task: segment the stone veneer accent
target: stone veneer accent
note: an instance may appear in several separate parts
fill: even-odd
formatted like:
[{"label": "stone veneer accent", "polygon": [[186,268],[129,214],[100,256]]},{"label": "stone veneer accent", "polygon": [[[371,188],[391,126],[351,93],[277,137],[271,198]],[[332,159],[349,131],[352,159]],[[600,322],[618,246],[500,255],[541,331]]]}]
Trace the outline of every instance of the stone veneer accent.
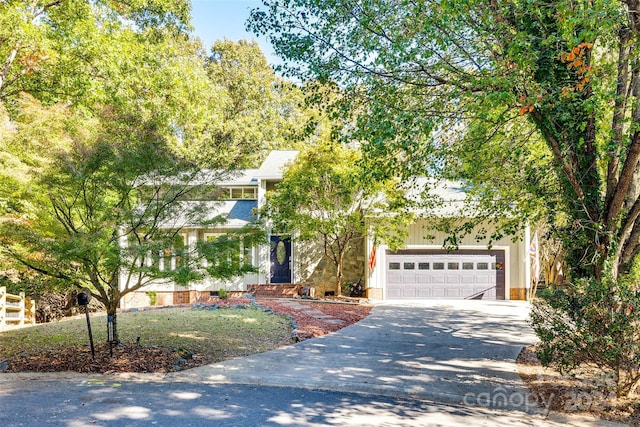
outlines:
[{"label": "stone veneer accent", "polygon": [[[324,256],[322,244],[318,242],[308,242],[301,248],[299,248],[297,253],[301,275],[301,283],[314,287],[316,291],[315,296],[320,297],[324,296],[326,292],[335,292],[336,288],[336,269],[333,261]],[[366,260],[364,253],[364,237],[359,237],[352,240],[350,246],[345,255],[343,266],[343,294],[346,294],[345,285],[359,282],[364,283],[365,265]]]}]

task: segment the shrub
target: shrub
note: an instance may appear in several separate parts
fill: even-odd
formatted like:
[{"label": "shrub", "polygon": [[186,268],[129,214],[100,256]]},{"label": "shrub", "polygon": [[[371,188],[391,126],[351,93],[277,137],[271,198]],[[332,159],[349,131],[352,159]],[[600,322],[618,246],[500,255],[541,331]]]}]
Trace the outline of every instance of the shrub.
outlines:
[{"label": "shrub", "polygon": [[543,365],[553,367],[564,373],[570,373],[582,365],[590,364],[600,369],[605,375],[613,380],[617,397],[627,396],[635,391],[640,381],[640,294],[636,288],[622,282],[616,283],[586,279],[577,282],[570,288],[539,292],[539,298],[534,301],[531,317],[532,327],[541,341],[539,345],[537,355]]},{"label": "shrub", "polygon": [[218,292],[218,298],[221,299],[227,299],[229,298],[229,294],[227,290],[223,288],[220,288]]},{"label": "shrub", "polygon": [[150,306],[155,306],[157,303],[157,292],[153,291],[150,291],[146,293],[149,298],[149,302]]}]

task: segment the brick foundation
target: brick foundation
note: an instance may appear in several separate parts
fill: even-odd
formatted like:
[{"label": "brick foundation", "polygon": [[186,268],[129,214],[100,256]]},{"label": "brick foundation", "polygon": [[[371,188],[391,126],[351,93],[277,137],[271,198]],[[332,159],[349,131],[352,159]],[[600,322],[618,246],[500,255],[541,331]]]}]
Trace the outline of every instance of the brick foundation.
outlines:
[{"label": "brick foundation", "polygon": [[196,291],[174,291],[173,294],[173,305],[190,304],[196,301]]},{"label": "brick foundation", "polygon": [[526,289],[522,288],[511,288],[510,291],[510,299],[513,300],[526,300]]},{"label": "brick foundation", "polygon": [[247,285],[247,292],[254,295],[254,297],[261,298],[292,298],[300,295],[302,292],[303,285],[299,284],[253,284],[251,285]]}]

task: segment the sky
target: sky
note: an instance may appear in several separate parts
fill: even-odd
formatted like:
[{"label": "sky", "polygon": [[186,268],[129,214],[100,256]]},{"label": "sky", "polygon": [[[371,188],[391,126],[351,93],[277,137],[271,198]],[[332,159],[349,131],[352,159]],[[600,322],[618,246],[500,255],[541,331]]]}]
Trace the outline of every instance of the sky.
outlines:
[{"label": "sky", "polygon": [[249,17],[251,9],[262,6],[262,2],[258,0],[192,0],[192,23],[195,28],[194,34],[202,40],[204,45],[208,49],[217,40],[225,38],[235,41],[243,39],[251,40],[255,39],[259,43],[260,47],[268,61],[272,65],[278,63],[278,59],[273,55],[273,50],[265,37],[259,38],[245,30],[245,22]]}]

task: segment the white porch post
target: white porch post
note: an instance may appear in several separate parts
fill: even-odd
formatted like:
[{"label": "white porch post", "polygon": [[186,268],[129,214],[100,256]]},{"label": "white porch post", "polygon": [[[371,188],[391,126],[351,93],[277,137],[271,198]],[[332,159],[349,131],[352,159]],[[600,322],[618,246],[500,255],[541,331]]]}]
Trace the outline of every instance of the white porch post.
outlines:
[{"label": "white porch post", "polygon": [[527,224],[525,229],[524,248],[524,252],[523,256],[524,260],[525,284],[525,300],[529,300],[530,296],[530,291],[532,279],[531,272],[531,257],[530,253],[531,243],[531,232],[529,224]]}]

